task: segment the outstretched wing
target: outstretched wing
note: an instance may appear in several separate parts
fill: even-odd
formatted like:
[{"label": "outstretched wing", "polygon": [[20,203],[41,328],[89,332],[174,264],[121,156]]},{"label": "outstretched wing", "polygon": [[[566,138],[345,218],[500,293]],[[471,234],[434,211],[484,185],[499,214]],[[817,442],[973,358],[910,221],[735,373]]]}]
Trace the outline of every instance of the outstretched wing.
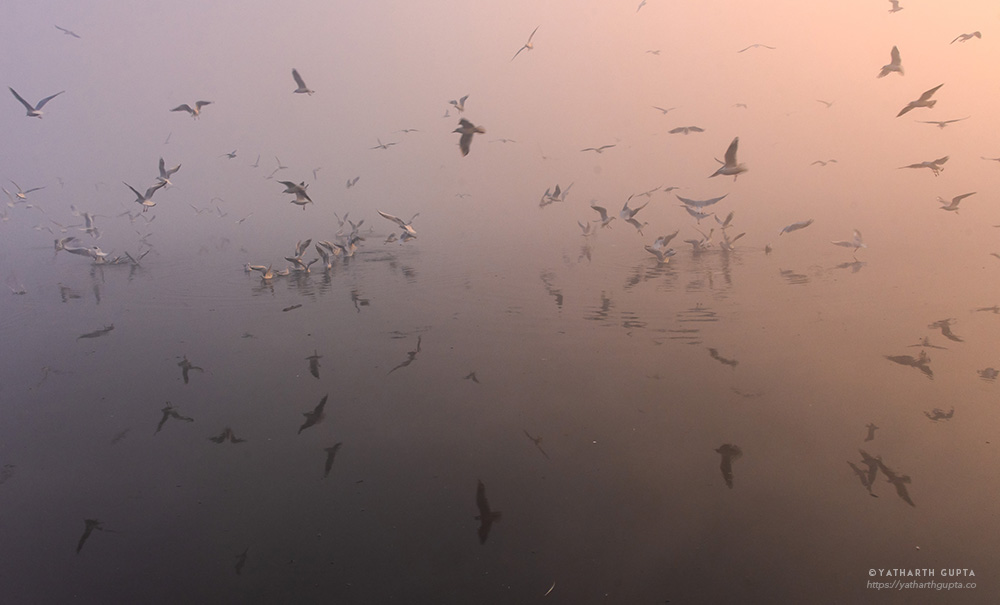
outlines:
[{"label": "outstretched wing", "polygon": [[49,96],[44,98],[40,100],[35,108],[36,110],[40,110],[46,103],[57,96],[61,94],[66,91],[60,91],[60,92]]},{"label": "outstretched wing", "polygon": [[23,98],[10,86],[9,89],[13,95],[29,112],[36,109],[32,106]]}]

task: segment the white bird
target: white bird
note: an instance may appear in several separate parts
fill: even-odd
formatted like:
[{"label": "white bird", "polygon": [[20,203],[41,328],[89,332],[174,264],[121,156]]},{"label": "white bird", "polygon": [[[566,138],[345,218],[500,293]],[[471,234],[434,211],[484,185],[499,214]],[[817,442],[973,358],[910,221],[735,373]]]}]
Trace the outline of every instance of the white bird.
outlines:
[{"label": "white bird", "polygon": [[682,134],[686,135],[692,132],[701,133],[699,132],[704,132],[704,129],[696,126],[686,126],[684,127],[677,127],[672,129],[667,133],[672,134]]},{"label": "white bird", "polygon": [[972,116],[968,116],[963,118],[949,120],[935,121],[916,121],[922,123],[932,124],[937,126],[942,129],[944,128],[949,124],[953,123],[967,119]]},{"label": "white bird", "polygon": [[302,203],[311,203],[312,201],[306,192],[307,186],[304,181],[298,184],[290,181],[278,181],[278,183],[284,185],[285,187],[284,193],[290,193],[296,195],[296,200],[308,200]]},{"label": "white bird", "polygon": [[599,213],[600,217],[600,227],[604,228],[609,226],[610,222],[616,218],[613,216],[609,216],[606,209],[603,207],[591,204],[591,208]]},{"label": "white bird", "polygon": [[889,0],[891,7],[888,12],[892,13],[900,11],[903,7],[899,7],[899,0]]},{"label": "white bird", "polygon": [[776,47],[769,46],[764,44],[756,43],[752,44],[741,50],[737,51],[738,53],[742,53],[750,49],[755,48],[763,48],[775,51]]},{"label": "white bird", "polygon": [[905,166],[899,167],[899,169],[908,168],[928,168],[933,172],[934,176],[938,176],[941,171],[943,171],[943,164],[948,161],[950,156],[945,156],[932,161],[926,161]]},{"label": "white bird", "polygon": [[656,250],[663,250],[667,249],[667,244],[678,235],[679,231],[676,231],[671,234],[657,237],[651,247]]},{"label": "white bird", "polygon": [[405,234],[407,234],[412,237],[416,237],[416,233],[411,224],[414,219],[420,214],[418,213],[414,214],[409,221],[404,221],[398,217],[379,210],[377,210],[377,213],[384,218],[394,222],[402,228]]},{"label": "white bird", "polygon": [[851,240],[840,240],[830,242],[834,245],[844,247],[853,248],[856,253],[858,249],[867,247],[863,241],[861,233],[858,229],[853,229],[853,236]]},{"label": "white bird", "polygon": [[723,228],[723,240],[720,244],[721,249],[726,252],[732,252],[735,248],[734,244],[737,240],[744,236],[745,236],[745,232],[741,232],[741,233],[731,238],[729,236]]},{"label": "white bird", "polygon": [[918,99],[910,102],[898,113],[896,117],[899,117],[912,110],[920,107],[933,108],[937,101],[930,98],[943,84],[939,84],[939,85],[922,93]]},{"label": "white bird", "polygon": [[[469,95],[465,95],[458,100],[451,100],[449,103],[454,106],[459,113],[464,112],[464,104]],[[443,117],[449,117],[446,110],[446,115]]]},{"label": "white bird", "polygon": [[309,89],[304,82],[301,76],[297,70],[293,68],[292,73],[293,78],[298,88],[292,92],[297,93],[302,93],[312,95],[315,91]]},{"label": "white bird", "polygon": [[524,50],[531,50],[534,48],[532,43],[532,39],[539,26],[536,27],[529,36],[527,41],[514,55],[511,60],[512,61]]},{"label": "white bird", "polygon": [[807,227],[815,221],[812,218],[807,220],[793,223],[783,228],[779,231],[779,236],[784,233],[788,233],[802,229]]},{"label": "white bird", "polygon": [[738,145],[739,141],[739,137],[735,137],[727,149],[725,156],[725,161],[721,167],[708,178],[720,175],[733,176],[735,181],[740,173],[748,172],[748,168],[743,164],[738,163],[736,158]]},{"label": "white bird", "polygon": [[96,239],[100,238],[100,232],[95,223],[95,216],[86,211],[82,212],[76,210],[75,206],[71,205],[71,210],[74,215],[84,219],[84,225],[82,228],[77,226],[78,230],[82,231],[89,234]]},{"label": "white bird", "polygon": [[136,196],[136,202],[140,204],[143,208],[143,212],[145,212],[150,208],[156,205],[152,200],[153,194],[160,188],[165,186],[166,182],[161,182],[147,189],[144,195],[139,193],[137,190],[127,183],[123,182]]},{"label": "white bird", "polygon": [[716,198],[712,198],[704,200],[696,200],[685,198],[675,194],[675,195],[685,206],[693,208],[703,208],[716,203],[727,197],[728,193]]},{"label": "white bird", "polygon": [[266,266],[260,265],[247,265],[249,269],[261,272],[262,277],[262,281],[268,281],[275,277],[275,272],[273,272],[270,265]]},{"label": "white bird", "polygon": [[159,160],[159,175],[158,180],[166,185],[173,185],[168,178],[179,170],[181,166],[180,164],[170,169],[166,169],[164,161],[162,157]]},{"label": "white bird", "polygon": [[11,198],[12,202],[16,200],[24,202],[28,201],[27,200],[27,194],[43,189],[44,189],[44,186],[31,188],[24,190],[15,182],[12,180],[9,181],[16,187],[18,191],[12,195],[4,189],[3,190]]},{"label": "white bird", "polygon": [[485,133],[485,129],[480,126],[476,126],[464,118],[459,121],[459,127],[452,132],[461,134],[459,145],[462,155],[467,156],[469,152],[473,136],[477,133],[481,134]]},{"label": "white bird", "polygon": [[651,254],[655,256],[660,264],[665,264],[669,262],[670,257],[674,256],[676,252],[673,248],[661,249],[646,245],[644,249]]},{"label": "white bird", "polygon": [[41,99],[34,107],[23,98],[10,86],[9,89],[13,95],[26,109],[26,115],[29,117],[36,117],[41,118],[43,113],[41,108],[49,101],[66,91],[62,91]]},{"label": "white bird", "polygon": [[901,64],[900,54],[897,46],[893,46],[890,53],[891,58],[890,63],[883,66],[876,78],[881,78],[893,72],[896,72],[904,76],[904,71]]},{"label": "white bird", "polygon": [[633,219],[636,214],[650,203],[649,200],[641,206],[634,208],[630,208],[627,200],[619,214],[622,219],[626,221]]},{"label": "white bird", "polygon": [[981,34],[978,30],[968,34],[961,34],[951,41],[950,45],[956,42],[956,41],[963,42],[967,41],[973,38],[982,38]]},{"label": "white bird", "polygon": [[685,205],[681,205],[688,213],[690,215],[695,218],[698,223],[703,219],[713,215],[715,213],[706,212],[702,212],[692,207]]},{"label": "white bird", "polygon": [[194,118],[198,118],[203,107],[213,103],[210,101],[197,101],[194,108],[187,104],[180,105],[170,110],[171,112],[182,111],[186,111]]},{"label": "white bird", "polygon": [[942,204],[941,209],[943,210],[957,212],[959,209],[959,203],[964,199],[976,193],[977,192],[971,192],[954,197],[950,202],[938,196],[937,200]]},{"label": "white bird", "polygon": [[711,237],[714,232],[714,228],[712,228],[707,235],[697,229],[696,230],[702,235],[702,239],[693,239],[683,240],[687,243],[692,244],[694,252],[699,252],[705,250],[711,246]]}]

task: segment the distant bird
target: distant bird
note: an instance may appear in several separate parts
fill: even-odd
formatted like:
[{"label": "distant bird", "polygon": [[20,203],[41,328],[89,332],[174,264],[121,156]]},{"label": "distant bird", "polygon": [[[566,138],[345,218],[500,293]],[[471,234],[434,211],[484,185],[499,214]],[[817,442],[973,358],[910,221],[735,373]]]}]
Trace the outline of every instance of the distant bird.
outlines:
[{"label": "distant bird", "polygon": [[641,0],[641,1],[638,6],[636,12],[637,13],[647,4],[647,0]]},{"label": "distant bird", "polygon": [[882,67],[877,77],[878,78],[884,77],[891,73],[895,72],[904,75],[904,71],[901,63],[900,54],[897,46],[893,46],[890,52],[890,62]]},{"label": "distant bird", "polygon": [[158,184],[148,188],[144,194],[140,194],[136,189],[127,183],[123,182],[136,196],[135,202],[141,204],[144,213],[150,208],[156,205],[152,200],[153,194],[159,189],[165,186],[167,182],[161,181]]},{"label": "distant bird", "polygon": [[342,442],[339,442],[334,445],[323,449],[327,454],[327,455],[324,467],[324,479],[327,478],[333,466],[335,457],[342,445]]},{"label": "distant bird", "polygon": [[85,519],[85,530],[78,542],[76,553],[79,554],[88,538],[89,538],[93,530],[103,530],[102,523],[101,521],[94,519]]},{"label": "distant bird", "polygon": [[388,373],[388,375],[399,369],[405,367],[409,365],[414,361],[416,356],[421,350],[421,336],[418,336],[418,338],[415,350],[407,352],[407,359],[391,369]]},{"label": "distant bird", "polygon": [[868,479],[868,473],[864,470],[859,467],[852,462],[848,461],[849,466],[851,467],[854,472],[859,478],[864,486],[870,494],[874,496],[875,494],[872,493],[872,486]]},{"label": "distant bird", "polygon": [[715,172],[709,176],[709,178],[720,175],[734,176],[734,182],[739,174],[749,171],[744,164],[738,163],[736,158],[739,141],[739,137],[735,137],[727,149],[725,156],[725,161],[721,167]]},{"label": "distant bird", "polygon": [[728,366],[734,367],[738,365],[738,360],[731,358],[727,358],[720,355],[716,348],[709,347],[707,350],[712,358],[716,360],[725,365],[730,365]]},{"label": "distant bird", "polygon": [[459,145],[463,157],[468,155],[473,137],[475,133],[484,134],[486,130],[480,126],[476,126],[464,118],[459,121],[459,127],[452,132],[461,134]]},{"label": "distant bird", "polygon": [[382,143],[378,137],[377,139],[378,144],[370,149],[382,149],[387,150],[389,147],[397,144],[397,142]]},{"label": "distant bird", "polygon": [[192,370],[196,370],[203,373],[204,372],[203,368],[192,365],[185,355],[182,360],[177,364],[182,370],[182,376],[185,384],[189,384],[189,372]]},{"label": "distant bird", "polygon": [[863,241],[862,236],[859,230],[855,229],[853,231],[853,236],[851,240],[840,240],[830,242],[834,245],[843,247],[854,248],[855,254],[858,249],[867,247]]},{"label": "distant bird", "polygon": [[674,195],[686,206],[692,208],[703,208],[714,204],[725,198],[728,194],[714,198],[702,200],[696,200],[683,197],[676,194]]},{"label": "distant bird", "polygon": [[10,197],[12,202],[27,202],[27,194],[44,189],[44,186],[30,188],[24,191],[17,183],[12,180],[9,181],[18,189],[16,193],[12,194],[5,189],[2,190]]},{"label": "distant bird", "polygon": [[241,575],[243,569],[245,565],[249,549],[249,545],[241,554],[236,557],[237,561],[235,567],[235,571],[237,575]]},{"label": "distant bird", "polygon": [[210,101],[205,101],[197,101],[194,108],[187,104],[180,105],[170,110],[171,112],[181,111],[185,111],[190,114],[192,118],[198,118],[203,107],[213,103]]},{"label": "distant bird", "polygon": [[881,456],[872,456],[863,450],[859,449],[859,452],[862,457],[862,464],[867,467],[866,479],[868,486],[873,486],[878,473],[882,464]]},{"label": "distant bird", "polygon": [[818,160],[814,161],[809,165],[815,165],[824,166],[824,167],[830,163],[837,163],[836,159],[825,160]]},{"label": "distant bird", "polygon": [[874,440],[875,436],[875,432],[879,427],[872,423],[868,423],[866,426],[868,432],[864,441],[866,442]]},{"label": "distant bird", "polygon": [[670,258],[674,256],[677,252],[672,248],[656,248],[656,247],[647,245],[643,248],[651,254],[656,257],[660,264],[664,264],[669,263]]},{"label": "distant bird", "polygon": [[292,72],[292,76],[297,86],[296,90],[292,91],[295,93],[300,93],[307,94],[311,96],[315,91],[309,89],[306,85],[303,79],[297,70],[293,68]]},{"label": "distant bird", "polygon": [[943,164],[947,162],[950,156],[945,156],[935,160],[922,162],[899,167],[899,169],[910,168],[918,169],[921,168],[927,168],[931,170],[934,176],[938,176],[943,169]]},{"label": "distant bird", "polygon": [[188,422],[194,422],[193,418],[183,416],[173,408],[168,401],[167,404],[162,410],[163,415],[154,434],[159,433],[162,428],[168,419],[172,418]]},{"label": "distant bird", "polygon": [[906,475],[897,475],[893,470],[889,468],[879,459],[878,462],[879,469],[886,475],[888,482],[893,484],[899,497],[911,506],[915,507],[914,503],[910,497],[907,490],[906,485],[911,483],[911,478]]},{"label": "distant bird", "polygon": [[478,385],[479,381],[474,370],[467,375],[463,378],[467,380],[471,380]]},{"label": "distant bird", "polygon": [[651,106],[655,109],[659,111],[664,115],[665,115],[669,112],[677,108],[672,107],[670,108],[664,108],[656,106]]},{"label": "distant bird", "polygon": [[737,446],[727,443],[714,450],[722,456],[721,460],[720,467],[725,483],[731,490],[733,486],[733,481],[732,462],[742,456],[742,450]]},{"label": "distant bird", "polygon": [[525,434],[533,443],[546,459],[549,459],[549,456],[541,446],[541,443],[543,439],[541,436],[537,437],[531,436],[525,428],[523,431]]},{"label": "distant bird", "polygon": [[943,210],[957,212],[959,209],[959,203],[964,199],[976,193],[977,192],[971,192],[954,197],[950,202],[938,196],[937,200],[942,204],[940,208]]},{"label": "distant bird", "polygon": [[784,233],[788,233],[802,229],[807,227],[811,225],[814,221],[813,219],[808,219],[808,220],[797,222],[786,226],[779,231],[779,236]]},{"label": "distant bird", "polygon": [[963,118],[949,120],[937,121],[916,121],[920,123],[932,124],[937,126],[942,129],[944,128],[949,124],[950,124],[967,119],[972,116],[968,116]]},{"label": "distant bird", "polygon": [[939,408],[935,408],[930,412],[924,412],[925,416],[926,416],[933,421],[945,420],[949,420],[953,417],[954,413],[954,407],[949,412],[945,412]]},{"label": "distant bird", "polygon": [[158,181],[162,182],[165,185],[171,185],[169,178],[181,168],[180,164],[172,168],[168,169],[165,168],[165,164],[162,156],[159,160],[159,174]]},{"label": "distant bird", "polygon": [[536,27],[529,36],[527,41],[514,55],[511,60],[512,61],[524,50],[531,50],[534,48],[532,43],[532,39],[539,26]]},{"label": "distant bird", "polygon": [[616,146],[614,143],[609,145],[604,145],[597,148],[591,147],[581,149],[581,152],[593,151],[599,154],[603,153],[604,150],[612,148]]},{"label": "distant bird", "polygon": [[704,212],[697,209],[697,208],[682,204],[681,207],[690,215],[695,218],[698,224],[700,224],[700,220],[705,219],[715,214],[711,212]]},{"label": "distant bird", "polygon": [[611,221],[615,219],[614,215],[609,217],[607,210],[603,207],[591,204],[591,208],[599,213],[600,217],[599,223],[601,228],[608,227]]},{"label": "distant bird", "polygon": [[943,336],[955,342],[964,342],[964,340],[952,332],[950,326],[956,321],[950,318],[949,319],[939,320],[927,326],[930,329],[940,329]]},{"label": "distant bird", "polygon": [[306,191],[307,187],[304,182],[296,184],[296,183],[289,181],[278,181],[278,183],[284,185],[285,187],[284,193],[291,193],[295,195],[295,199],[289,202],[295,204],[302,206],[304,211],[306,204],[313,202]]},{"label": "distant bird", "polygon": [[834,103],[834,102],[824,100],[820,99],[816,99],[816,101],[825,105],[827,109],[831,108]]},{"label": "distant bird", "polygon": [[237,150],[234,149],[233,151],[226,153],[221,154],[219,157],[226,157],[229,159],[235,159],[237,156]]},{"label": "distant bird", "polygon": [[916,108],[924,107],[929,108],[933,108],[937,101],[930,98],[944,84],[939,84],[939,85],[922,93],[918,99],[910,102],[898,113],[896,117],[899,117]]},{"label": "distant bird", "polygon": [[[314,349],[314,353],[306,358],[309,362],[309,366],[310,372],[315,378],[319,379],[319,366],[320,368],[319,360],[323,357],[317,354],[319,353]],[[322,249],[317,246],[317,250],[322,250]]]},{"label": "distant bird", "polygon": [[[460,113],[464,112],[465,107],[464,106],[465,102],[469,95],[465,95],[458,100],[452,100],[448,102],[454,106],[456,110]],[[448,117],[447,112],[444,117]]]},{"label": "distant bird", "polygon": [[501,519],[502,513],[498,511],[493,511],[490,506],[485,493],[485,486],[481,480],[477,480],[476,504],[480,514],[474,518],[480,521],[480,525],[477,532],[479,538],[480,544],[485,544],[493,523]]},{"label": "distant bird", "polygon": [[74,32],[68,29],[55,25],[54,27],[59,30],[65,34],[75,38],[79,39],[82,37],[80,36]]},{"label": "distant bird", "polygon": [[306,421],[299,427],[298,434],[300,434],[304,430],[317,424],[325,418],[324,409],[328,399],[328,393],[321,400],[317,406],[312,410],[302,414],[306,417]]},{"label": "distant bird", "polygon": [[766,45],[766,44],[755,43],[748,46],[736,52],[741,53],[754,48],[763,48],[775,51],[776,47]]},{"label": "distant bird", "polygon": [[891,7],[888,12],[891,13],[897,12],[903,9],[904,8],[899,6],[899,0],[889,0]]},{"label": "distant bird", "polygon": [[980,31],[976,31],[966,34],[961,34],[952,40],[950,44],[957,42],[964,42],[969,40],[973,38],[982,38]]},{"label": "distant bird", "polygon": [[940,346],[936,345],[930,343],[929,338],[926,336],[917,343],[907,346],[910,347],[932,348],[934,349],[947,350],[947,347]]},{"label": "distant bird", "polygon": [[990,158],[983,156],[981,156],[981,159],[989,161],[995,161],[1000,162],[1000,157],[994,158]]},{"label": "distant bird", "polygon": [[658,49],[654,50],[646,50],[645,53],[654,55],[659,56],[661,51]]},{"label": "distant bird", "polygon": [[929,378],[933,380],[933,373],[929,365],[930,359],[926,352],[922,350],[918,358],[907,355],[887,356],[883,357],[898,364],[913,367],[919,370]]},{"label": "distant bird", "polygon": [[218,436],[209,437],[209,440],[219,444],[223,443],[228,440],[230,443],[237,444],[246,442],[246,439],[237,438],[230,427],[225,427],[223,431]]},{"label": "distant bird", "polygon": [[692,132],[699,133],[704,132],[704,129],[697,126],[686,126],[682,127],[677,127],[672,129],[667,133],[672,134],[682,134],[686,135]]},{"label": "distant bird", "polygon": [[410,238],[416,237],[416,233],[411,224],[414,219],[420,214],[418,213],[414,214],[409,221],[405,221],[393,215],[377,210],[377,213],[384,218],[394,222],[402,228],[404,232],[404,237],[407,236]]},{"label": "distant bird", "polygon": [[347,180],[346,183],[346,188],[350,189],[351,188],[356,185],[360,178],[361,177],[357,176],[355,177]]},{"label": "distant bird", "polygon": [[42,109],[49,101],[59,95],[64,93],[66,91],[62,91],[41,99],[34,107],[22,97],[11,87],[8,88],[13,95],[26,109],[26,117],[36,117],[41,118],[43,114]]}]

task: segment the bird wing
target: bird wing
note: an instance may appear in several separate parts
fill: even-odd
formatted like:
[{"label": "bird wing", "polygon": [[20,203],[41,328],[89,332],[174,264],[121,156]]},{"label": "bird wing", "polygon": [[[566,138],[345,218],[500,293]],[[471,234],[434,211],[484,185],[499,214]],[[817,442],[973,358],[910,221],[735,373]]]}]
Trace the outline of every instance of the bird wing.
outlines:
[{"label": "bird wing", "polygon": [[23,98],[10,86],[9,89],[15,98],[29,111],[33,111],[36,109],[32,106]]},{"label": "bird wing", "polygon": [[725,164],[728,166],[735,166],[737,163],[736,157],[738,144],[739,142],[739,137],[735,137],[727,149],[725,156]]},{"label": "bird wing", "polygon": [[894,46],[891,50],[891,58],[890,65],[897,66],[897,67],[901,65],[901,60],[899,51],[897,46]]},{"label": "bird wing", "polygon": [[170,110],[171,111],[186,111],[192,114],[192,115],[195,113],[193,109],[187,104],[182,104]]},{"label": "bird wing", "polygon": [[919,97],[918,101],[926,101],[930,99],[933,95],[943,84],[943,83],[935,87],[926,91]]},{"label": "bird wing", "polygon": [[293,78],[299,88],[303,89],[307,88],[302,78],[297,70],[293,68],[292,73]]},{"label": "bird wing", "polygon": [[685,198],[675,194],[675,196],[687,206],[697,208],[705,207],[716,203],[725,198],[728,194],[715,198],[704,200],[694,200]]},{"label": "bird wing", "polygon": [[59,92],[44,98],[39,101],[34,110],[39,110],[49,101],[57,96],[61,94],[66,91],[61,91]]},{"label": "bird wing", "polygon": [[405,223],[399,218],[393,215],[384,212],[379,210],[376,211],[380,216],[396,223],[401,227],[405,227]]},{"label": "bird wing", "polygon": [[536,26],[536,27],[529,36],[527,42],[530,43],[537,30],[540,26]]},{"label": "bird wing", "polygon": [[212,101],[207,101],[201,100],[196,102],[196,108],[200,110],[202,107],[212,103]]},{"label": "bird wing", "polygon": [[594,205],[590,207],[599,213],[602,221],[606,221],[608,217],[606,208]]},{"label": "bird wing", "polygon": [[145,194],[145,199],[150,199],[157,190],[162,187],[167,183],[161,182],[149,188],[148,188]]},{"label": "bird wing", "polygon": [[137,198],[138,199],[142,197],[140,193],[134,188],[130,185],[124,182],[123,182],[129,189],[133,191]]},{"label": "bird wing", "polygon": [[970,196],[975,194],[977,192],[971,192],[969,193],[957,196],[953,198],[952,203],[953,204],[957,205],[960,201]]},{"label": "bird wing", "polygon": [[468,155],[473,135],[471,132],[463,133],[460,139],[459,145],[463,156]]}]

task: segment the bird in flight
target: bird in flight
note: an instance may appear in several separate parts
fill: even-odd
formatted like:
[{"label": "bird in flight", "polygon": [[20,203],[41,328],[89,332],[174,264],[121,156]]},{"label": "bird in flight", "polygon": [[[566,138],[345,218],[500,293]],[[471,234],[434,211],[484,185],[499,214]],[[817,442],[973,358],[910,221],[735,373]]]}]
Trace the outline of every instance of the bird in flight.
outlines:
[{"label": "bird in flight", "polygon": [[603,153],[604,150],[615,147],[615,144],[611,144],[609,145],[604,145],[597,148],[590,147],[582,149],[581,148],[581,152],[593,151],[599,154]]},{"label": "bird in flight", "polygon": [[943,164],[947,162],[950,156],[945,156],[932,161],[926,161],[899,167],[900,169],[907,168],[928,168],[933,172],[934,176],[938,176],[941,171],[943,171]]},{"label": "bird in flight", "polygon": [[937,101],[930,98],[943,84],[939,84],[939,85],[922,93],[917,100],[912,101],[899,111],[896,117],[899,117],[912,110],[920,107],[933,108]]},{"label": "bird in flight", "polygon": [[293,78],[297,86],[296,90],[292,91],[295,93],[301,93],[305,94],[312,95],[315,91],[309,89],[306,85],[303,79],[297,70],[293,68],[292,73]]},{"label": "bird in flight", "polygon": [[951,41],[950,45],[956,42],[964,42],[969,40],[973,38],[982,38],[980,31],[975,31],[967,34],[961,34]]},{"label": "bird in flight", "polygon": [[165,185],[173,185],[168,178],[180,169],[181,165],[179,164],[173,168],[167,169],[163,158],[159,158],[159,174],[158,181],[163,183]]},{"label": "bird in flight", "polygon": [[[466,119],[462,118],[459,123],[459,127],[452,132],[461,134],[459,144],[462,155],[467,156],[470,150],[470,146],[473,138],[473,135],[477,133],[481,134],[485,134],[485,129],[480,126],[476,126]],[[462,98],[464,102],[465,97]]]},{"label": "bird in flight", "polygon": [[670,111],[671,111],[677,108],[673,108],[675,107],[668,108],[664,108],[657,106],[651,106],[655,109],[659,111],[664,115],[665,115]]},{"label": "bird in flight", "polygon": [[401,236],[404,240],[416,237],[416,233],[412,226],[412,221],[420,214],[418,213],[414,214],[409,221],[405,221],[393,215],[377,210],[377,213],[384,218],[394,222],[403,229],[403,235]]},{"label": "bird in flight", "polygon": [[742,457],[742,451],[738,446],[730,444],[724,444],[718,448],[714,450],[721,455],[721,459],[720,468],[725,482],[728,488],[732,489],[733,483],[732,461]]},{"label": "bird in flight", "polygon": [[735,137],[727,149],[725,156],[725,161],[721,167],[716,172],[709,176],[709,178],[720,175],[733,176],[735,181],[740,173],[748,172],[748,168],[743,164],[738,163],[736,157],[739,137]]},{"label": "bird in flight", "polygon": [[534,48],[532,43],[532,39],[539,26],[536,27],[529,36],[527,41],[514,55],[511,60],[512,61],[524,50],[531,50]]},{"label": "bird in flight", "polygon": [[328,394],[321,399],[321,400],[317,406],[312,411],[303,413],[307,420],[300,426],[298,433],[301,434],[302,431],[319,423],[325,418],[324,408],[327,402]]},{"label": "bird in flight", "polygon": [[686,135],[692,132],[699,133],[705,130],[701,128],[696,126],[686,126],[684,127],[677,127],[668,131],[670,135],[671,134],[682,134]]},{"label": "bird in flight", "polygon": [[335,457],[337,453],[342,445],[342,442],[339,442],[330,447],[324,448],[327,454],[324,469],[324,478],[327,477],[332,469]]},{"label": "bird in flight", "polygon": [[79,35],[72,31],[68,29],[55,25],[54,27],[59,30],[63,32],[65,34],[78,39],[82,38]]},{"label": "bird in flight", "polygon": [[370,149],[381,149],[388,150],[389,147],[397,144],[397,142],[382,143],[378,137],[377,139],[378,144]]},{"label": "bird in flight", "polygon": [[968,116],[963,118],[949,120],[937,121],[916,121],[920,123],[932,124],[937,126],[942,129],[946,127],[949,124],[953,123],[967,119],[972,116]]},{"label": "bird in flight", "polygon": [[814,222],[812,218],[807,220],[793,223],[787,226],[780,230],[779,235],[799,230],[805,228],[809,226]]},{"label": "bird in flight", "polygon": [[888,12],[891,13],[897,12],[903,9],[904,8],[899,6],[899,0],[889,0],[891,7]]},{"label": "bird in flight", "polygon": [[502,513],[498,511],[493,511],[490,506],[485,493],[485,486],[481,480],[477,480],[476,503],[480,514],[474,518],[480,521],[480,525],[478,529],[478,535],[480,544],[485,544],[493,523],[501,519]]},{"label": "bird in flight", "polygon": [[959,203],[964,199],[976,193],[977,192],[971,192],[954,197],[950,202],[938,196],[937,200],[941,205],[941,209],[947,211],[958,212],[959,208]]},{"label": "bird in flight", "polygon": [[[449,103],[454,106],[459,113],[464,112],[464,106],[465,102],[469,95],[465,95],[458,100],[451,100]],[[443,117],[449,117],[446,110],[446,115]]]},{"label": "bird in flight", "polygon": [[137,190],[127,183],[123,182],[136,196],[136,202],[140,204],[143,208],[143,212],[156,205],[152,200],[153,194],[159,189],[166,186],[166,182],[161,181],[146,190],[145,194],[140,194]]},{"label": "bird in flight", "polygon": [[756,43],[750,45],[746,47],[741,50],[737,51],[738,53],[742,53],[750,49],[755,48],[763,48],[775,51],[776,47],[769,46],[765,44]]},{"label": "bird in flight", "polygon": [[203,107],[213,103],[210,101],[197,101],[194,108],[187,104],[180,105],[170,110],[171,112],[186,111],[194,118],[198,118]]},{"label": "bird in flight", "polygon": [[900,75],[904,75],[904,71],[901,64],[900,54],[897,46],[893,46],[890,53],[890,62],[882,67],[877,77],[878,78],[884,77],[890,73],[895,72],[899,73]]},{"label": "bird in flight", "polygon": [[52,99],[66,91],[60,91],[60,92],[41,99],[34,107],[22,97],[10,86],[9,89],[13,95],[26,109],[26,115],[29,117],[36,117],[41,118],[43,113],[41,108]]}]

